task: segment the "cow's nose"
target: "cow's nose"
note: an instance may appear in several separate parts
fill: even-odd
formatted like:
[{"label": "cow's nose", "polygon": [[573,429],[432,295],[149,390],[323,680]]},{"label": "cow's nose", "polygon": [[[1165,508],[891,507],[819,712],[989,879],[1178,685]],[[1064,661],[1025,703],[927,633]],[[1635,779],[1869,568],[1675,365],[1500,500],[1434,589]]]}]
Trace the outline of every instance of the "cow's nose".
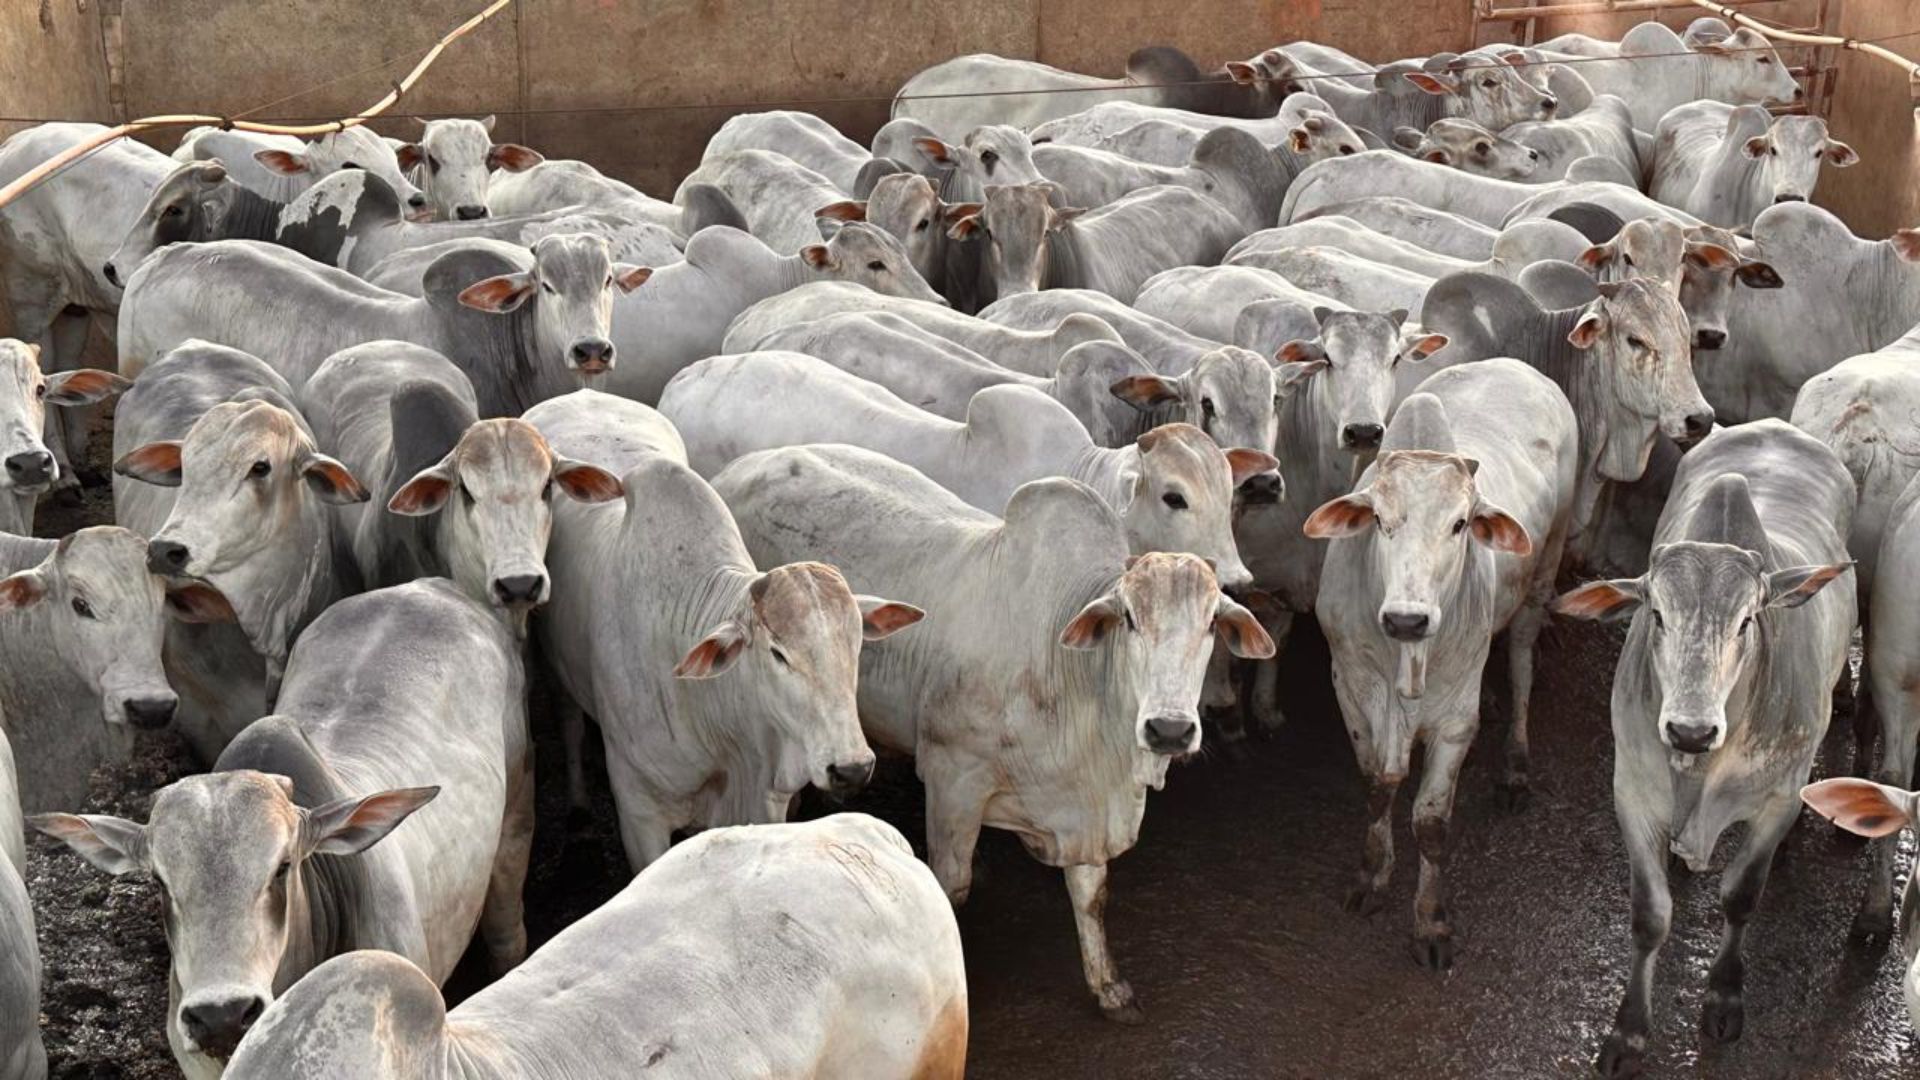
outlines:
[{"label": "cow's nose", "polygon": [[1710,432],[1716,416],[1711,410],[1689,414],[1684,421],[1684,427],[1687,439],[1691,441],[1703,438]]},{"label": "cow's nose", "polygon": [[1533,149],[1528,149],[1528,157],[1530,161],[1536,162],[1540,159],[1540,155],[1538,151]]},{"label": "cow's nose", "polygon": [[1803,203],[1807,201],[1804,195],[1787,193],[1776,195],[1773,201],[1776,205],[1781,204],[1798,202]]},{"label": "cow's nose", "polygon": [[1554,112],[1557,108],[1557,98],[1548,97],[1542,100],[1542,109],[1546,112]]},{"label": "cow's nose", "polygon": [[186,545],[172,540],[156,539],[151,541],[148,546],[147,564],[150,572],[165,575],[176,574],[185,568],[190,558],[190,551]]},{"label": "cow's nose", "polygon": [[1727,337],[1726,331],[1702,328],[1695,332],[1694,349],[1708,351],[1720,350],[1724,345]]},{"label": "cow's nose", "polygon": [[492,585],[493,593],[501,604],[506,605],[533,603],[539,599],[546,581],[543,574],[517,574],[495,579]]},{"label": "cow's nose", "polygon": [[488,208],[482,205],[469,205],[456,206],[455,212],[458,219],[463,220],[474,220],[488,217]]},{"label": "cow's nose", "polygon": [[426,206],[428,201],[423,192],[416,192],[407,198],[407,205],[411,208],[417,210]]},{"label": "cow's nose", "polygon": [[614,364],[614,345],[606,338],[590,337],[576,340],[570,348],[569,357],[573,366],[583,374],[594,375],[604,373]]},{"label": "cow's nose", "polygon": [[1678,722],[1668,722],[1665,727],[1669,745],[1674,749],[1683,753],[1695,754],[1704,752],[1711,748],[1715,733],[1715,727],[1710,724],[1686,724]]},{"label": "cow's nose", "polygon": [[1239,486],[1238,491],[1244,502],[1252,504],[1271,504],[1280,502],[1284,495],[1284,482],[1279,471],[1269,471],[1250,476]]},{"label": "cow's nose", "polygon": [[1383,425],[1376,423],[1357,423],[1345,425],[1342,431],[1342,442],[1346,447],[1354,449],[1371,449],[1379,446],[1384,433]]},{"label": "cow's nose", "polygon": [[29,487],[51,482],[55,468],[54,459],[50,453],[41,449],[35,449],[10,456],[5,459],[5,471],[10,484],[17,487]]},{"label": "cow's nose", "polygon": [[181,1014],[182,1027],[202,1051],[214,1057],[223,1059],[231,1056],[242,1038],[265,1010],[266,1002],[256,995],[215,1002],[198,1003],[183,1007]]},{"label": "cow's nose", "polygon": [[839,798],[849,797],[861,791],[871,779],[875,769],[875,760],[869,759],[862,761],[832,764],[827,767],[830,794]]},{"label": "cow's nose", "polygon": [[177,698],[171,695],[125,699],[123,703],[124,713],[129,723],[134,727],[146,730],[155,730],[165,727],[173,718],[177,705]]},{"label": "cow's nose", "polygon": [[1146,743],[1149,749],[1159,754],[1175,754],[1188,752],[1198,727],[1197,721],[1179,716],[1156,716],[1148,719],[1145,724]]},{"label": "cow's nose", "polygon": [[105,280],[116,287],[121,287],[122,283],[119,279],[116,267],[113,262],[107,262],[103,268],[102,273]]},{"label": "cow's nose", "polygon": [[1389,638],[1398,641],[1409,642],[1422,640],[1429,634],[1430,618],[1426,612],[1383,612],[1380,617],[1383,629]]}]

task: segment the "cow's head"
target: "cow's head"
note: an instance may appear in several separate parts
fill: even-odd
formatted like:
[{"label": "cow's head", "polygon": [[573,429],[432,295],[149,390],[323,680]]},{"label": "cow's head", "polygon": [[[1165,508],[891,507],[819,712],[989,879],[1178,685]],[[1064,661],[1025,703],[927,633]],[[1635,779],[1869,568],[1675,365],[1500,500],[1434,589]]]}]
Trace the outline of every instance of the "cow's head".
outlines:
[{"label": "cow's head", "polygon": [[265,168],[280,175],[305,177],[309,184],[341,170],[359,169],[377,176],[391,188],[401,203],[418,219],[427,213],[428,201],[426,195],[406,177],[406,168],[393,145],[366,126],[357,126],[307,139],[303,148],[297,151],[270,149],[256,152],[254,158]]},{"label": "cow's head", "polygon": [[978,210],[978,204],[943,203],[930,180],[917,173],[896,173],[878,179],[866,201],[843,201],[817,209],[819,219],[844,223],[865,221],[897,239],[904,247],[914,270],[928,283],[946,280],[947,231],[952,222]]},{"label": "cow's head", "polygon": [[[226,1060],[273,999],[276,980],[294,928],[306,926],[313,917],[304,880],[314,856],[352,857],[380,841],[437,794],[438,788],[412,788],[344,798],[307,809],[294,803],[294,782],[284,776],[241,769],[185,778],[157,793],[146,825],[111,816],[48,814],[30,819],[36,829],[65,843],[91,863],[110,874],[146,873],[159,889],[179,1008],[169,1023],[188,1051]],[[269,717],[255,723],[294,726],[286,718]]]},{"label": "cow's head", "polygon": [[487,201],[488,183],[493,169],[520,173],[544,161],[542,155],[526,147],[510,143],[496,144],[491,140],[496,118],[490,115],[481,120],[458,118],[423,121],[421,139],[400,148],[397,155],[400,166],[422,177],[426,201],[441,220],[473,220],[488,217]]},{"label": "cow's head", "polygon": [[[1684,540],[1656,546],[1646,574],[1640,578],[1595,582],[1555,599],[1552,610],[1582,619],[1634,618],[1628,648],[1643,648],[1648,658],[1647,669],[1659,701],[1658,736],[1672,751],[1694,755],[1721,747],[1729,736],[1728,700],[1748,678],[1767,639],[1779,632],[1773,611],[1802,605],[1852,565],[1846,562],[1771,570],[1762,555],[1741,543]],[[1728,474],[1711,481],[1697,513],[1717,522],[1727,522],[1733,539],[1765,541],[1744,477]]]},{"label": "cow's head", "polygon": [[1690,30],[1686,43],[1708,67],[1704,82],[1714,88],[1716,98],[1737,103],[1768,104],[1798,103],[1805,99],[1805,92],[1796,82],[1770,41],[1763,34],[1742,26],[1727,36],[1712,39]]},{"label": "cow's head", "polygon": [[[388,500],[389,511],[408,516],[439,514],[441,542],[453,580],[472,598],[521,614],[545,602],[550,589],[544,557],[552,525],[552,503],[556,494],[592,503],[618,498],[625,492],[617,477],[600,467],[571,460],[552,450],[538,430],[520,419],[482,419],[468,428],[443,459],[413,476]],[[395,424],[402,422],[401,409],[395,408]]]},{"label": "cow's head", "polygon": [[1053,243],[1051,235],[1067,228],[1083,211],[1079,209],[1055,209],[1051,204],[1053,189],[1050,185],[989,186],[979,212],[960,217],[950,228],[950,238],[979,243],[983,301],[1042,290],[1049,274]]},{"label": "cow's head", "polygon": [[[1850,167],[1858,162],[1859,156],[1849,145],[1829,138],[1826,120],[1812,116],[1784,115],[1770,119],[1764,134],[1748,137],[1741,145],[1741,151],[1747,159],[1756,162],[1760,171],[1759,187],[1770,194],[1772,203],[1805,202],[1812,197],[1823,165],[1830,164],[1837,168]],[[1739,131],[1744,126],[1738,113],[1750,110],[1766,115],[1758,106],[1746,106],[1729,118],[1729,133]]]},{"label": "cow's head", "polygon": [[1277,49],[1270,49],[1244,61],[1229,61],[1223,71],[1233,83],[1247,89],[1252,97],[1245,115],[1256,116],[1276,114],[1286,97],[1300,88],[1298,67],[1292,59]]},{"label": "cow's head", "polygon": [[1686,445],[1699,440],[1710,432],[1715,415],[1698,388],[1692,368],[1689,325],[1669,286],[1642,278],[1600,284],[1601,295],[1583,310],[1568,335],[1568,342],[1588,355],[1582,360],[1597,407],[1605,409],[1605,442],[1596,466],[1602,477],[1625,482],[1640,478],[1657,431]]},{"label": "cow's head", "polygon": [[730,679],[779,732],[786,749],[773,767],[784,785],[794,790],[808,783],[836,797],[858,792],[871,777],[876,759],[864,740],[854,704],[862,641],[879,641],[921,620],[925,614],[914,606],[853,594],[838,570],[819,563],[794,563],[769,570],[753,579],[738,610],[697,640],[672,672],[678,679]]},{"label": "cow's head", "polygon": [[956,198],[975,199],[990,185],[1018,185],[1043,183],[1045,179],[1033,161],[1031,140],[1025,132],[1009,125],[986,125],[969,132],[958,146],[926,135],[913,138],[912,144],[938,171],[953,170],[955,182],[946,186],[949,194]]},{"label": "cow's head", "polygon": [[1338,156],[1349,156],[1367,149],[1366,143],[1357,132],[1329,110],[1317,108],[1292,109],[1291,100],[1282,115],[1294,115],[1295,122],[1288,132],[1286,147],[1306,164]]},{"label": "cow's head", "polygon": [[101,270],[106,281],[114,288],[123,288],[139,265],[150,254],[173,243],[206,241],[221,238],[228,212],[242,191],[220,160],[189,162],[173,170],[157,186],[118,248]]},{"label": "cow's head", "polygon": [[1715,351],[1724,347],[1728,338],[1729,317],[1735,288],[1741,286],[1753,289],[1779,289],[1785,282],[1772,265],[1744,254],[1752,245],[1729,231],[1708,225],[1687,228],[1679,297],[1690,323],[1694,351]]},{"label": "cow's head", "polygon": [[1522,73],[1531,63],[1523,53],[1515,52],[1498,55],[1477,52],[1466,56],[1444,53],[1433,56],[1418,70],[1404,72],[1404,78],[1425,93],[1448,97],[1447,114],[1468,118],[1496,132],[1517,123],[1552,119],[1558,110],[1558,100]]},{"label": "cow's head", "polygon": [[[34,616],[49,635],[46,653],[97,690],[105,722],[153,729],[171,722],[177,702],[160,662],[167,603],[161,581],[147,571],[145,541],[124,529],[100,525],[65,536],[41,563],[0,580],[0,624]],[[189,612],[198,598],[186,597]]]},{"label": "cow's head", "polygon": [[1224,594],[1208,561],[1195,555],[1153,552],[1130,560],[1126,571],[1101,595],[1086,605],[1062,630],[1059,644],[1070,649],[1109,649],[1117,652],[1137,706],[1131,720],[1134,745],[1156,755],[1179,755],[1199,750],[1202,737],[1198,704],[1216,632],[1236,656],[1261,660],[1274,655],[1274,643],[1250,612]]},{"label": "cow's head", "polygon": [[469,285],[458,294],[458,303],[474,310],[497,314],[523,311],[531,357],[558,358],[577,375],[585,379],[604,375],[617,362],[610,334],[614,292],[630,293],[651,277],[652,269],[614,262],[605,237],[581,233],[543,236],[532,245],[533,264],[527,269],[493,276]]},{"label": "cow's head", "polygon": [[117,374],[87,368],[45,375],[39,364],[40,347],[12,339],[0,339],[0,467],[0,492],[27,497],[47,490],[58,477],[57,464],[43,441],[46,407],[90,404],[120,393],[131,383]]},{"label": "cow's head", "polygon": [[1393,402],[1396,369],[1400,363],[1418,363],[1447,345],[1447,337],[1406,328],[1407,312],[1399,310],[1383,314],[1333,310],[1325,307],[1313,311],[1321,331],[1317,339],[1288,342],[1277,355],[1276,385],[1279,398],[1311,393],[1314,407],[1322,417],[1321,427],[1332,432],[1335,442],[1329,449],[1367,455],[1379,448]]},{"label": "cow's head", "polygon": [[1537,151],[1465,118],[1446,118],[1433,122],[1424,133],[1410,127],[1397,128],[1392,136],[1395,146],[1419,159],[1455,168],[1471,174],[1506,180],[1521,180],[1531,176],[1538,167],[1541,158]]},{"label": "cow's head", "polygon": [[915,268],[907,250],[898,239],[877,227],[864,222],[849,222],[824,244],[805,247],[798,255],[817,280],[847,281],[862,285],[878,293],[946,305],[946,301]]},{"label": "cow's head", "polygon": [[[1142,410],[1165,406],[1175,408],[1179,419],[1206,432],[1220,447],[1271,451],[1278,429],[1274,367],[1258,355],[1242,348],[1226,347],[1203,354],[1186,373],[1175,377],[1141,373],[1112,384],[1112,393]],[[1278,471],[1250,477],[1245,494],[1257,501],[1274,502],[1281,496]]]},{"label": "cow's head", "polygon": [[1232,530],[1234,490],[1253,477],[1276,472],[1279,463],[1268,451],[1247,448],[1221,449],[1210,437],[1193,425],[1175,423],[1155,428],[1136,439],[1137,460],[1130,499],[1122,514],[1131,552],[1176,551],[1197,554],[1212,563],[1221,586],[1232,591],[1250,587],[1253,578],[1239,556]]}]

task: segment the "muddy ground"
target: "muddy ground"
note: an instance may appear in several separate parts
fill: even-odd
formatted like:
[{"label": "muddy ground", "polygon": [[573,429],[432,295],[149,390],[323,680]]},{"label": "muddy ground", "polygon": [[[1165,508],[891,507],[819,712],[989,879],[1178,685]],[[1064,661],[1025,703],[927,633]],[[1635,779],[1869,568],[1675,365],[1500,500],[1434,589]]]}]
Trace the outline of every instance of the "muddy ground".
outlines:
[{"label": "muddy ground", "polygon": [[[1011,1080],[1493,1078],[1585,1077],[1624,984],[1628,920],[1626,870],[1611,811],[1608,689],[1620,635],[1609,627],[1557,626],[1542,641],[1534,720],[1535,798],[1518,816],[1497,809],[1492,784],[1505,711],[1504,680],[1496,678],[1483,732],[1461,780],[1451,878],[1460,952],[1451,975],[1416,969],[1406,949],[1415,872],[1403,799],[1396,842],[1402,856],[1386,906],[1369,920],[1340,909],[1363,833],[1363,793],[1331,695],[1324,645],[1311,630],[1298,635],[1285,661],[1289,723],[1273,738],[1231,754],[1215,748],[1172,772],[1166,790],[1152,797],[1139,847],[1114,865],[1107,924],[1118,961],[1149,1014],[1145,1026],[1124,1029],[1102,1020],[1083,990],[1069,906],[1059,874],[1031,861],[1007,834],[985,835],[971,901],[959,914],[968,957],[973,1023],[970,1076]],[[1749,939],[1746,1037],[1730,1048],[1704,1045],[1695,1027],[1718,932],[1717,873],[1675,879],[1675,930],[1659,968],[1650,1074],[1733,1080],[1813,1080],[1920,1075],[1920,1049],[1900,1001],[1897,951],[1859,952],[1845,938],[1867,865],[1863,847],[1807,814],[1783,847]],[[47,970],[43,1021],[55,1078],[176,1077],[162,1034],[166,957],[153,890],[143,880],[110,880],[43,841],[30,854],[30,879]],[[536,945],[613,894],[627,879],[603,782],[589,827],[568,828],[560,754],[541,686],[535,689],[541,805],[527,909]],[[145,740],[134,764],[96,775],[91,809],[144,817],[152,789],[192,767],[176,742],[163,735]],[[921,845],[923,797],[909,764],[894,761],[851,807],[886,817]],[[1844,723],[1835,723],[1816,775],[1843,770],[1851,759]],[[103,518],[97,492],[86,509],[44,517],[48,534]],[[471,962],[448,988],[455,999],[480,985]],[[824,800],[807,799],[805,815],[832,812]]]}]

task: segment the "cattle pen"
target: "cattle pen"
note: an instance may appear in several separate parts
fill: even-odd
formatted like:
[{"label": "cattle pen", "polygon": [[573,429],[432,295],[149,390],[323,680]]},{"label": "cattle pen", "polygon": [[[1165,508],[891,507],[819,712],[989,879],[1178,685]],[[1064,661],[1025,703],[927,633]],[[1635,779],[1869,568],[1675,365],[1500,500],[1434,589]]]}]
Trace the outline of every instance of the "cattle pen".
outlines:
[{"label": "cattle pen", "polygon": [[1198,11],[1157,0],[311,0],[13,0],[0,11],[0,1080],[555,1076],[1120,1078],[1845,1080],[1920,1075],[1920,788],[1910,613],[1920,595],[1920,29],[1911,0],[1219,0]]}]

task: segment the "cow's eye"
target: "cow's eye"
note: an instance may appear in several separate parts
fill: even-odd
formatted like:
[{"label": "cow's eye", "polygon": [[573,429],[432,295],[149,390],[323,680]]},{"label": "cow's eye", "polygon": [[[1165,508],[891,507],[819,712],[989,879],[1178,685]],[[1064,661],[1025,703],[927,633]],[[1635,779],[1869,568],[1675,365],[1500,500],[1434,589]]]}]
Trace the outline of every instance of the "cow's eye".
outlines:
[{"label": "cow's eye", "polygon": [[274,876],[275,885],[284,883],[290,873],[292,866],[291,860],[286,860],[281,863],[276,870]]},{"label": "cow's eye", "polygon": [[549,294],[553,294],[557,291],[548,283],[543,281],[541,284],[542,291]]},{"label": "cow's eye", "polygon": [[999,157],[996,151],[989,149],[981,151],[980,158],[982,164],[990,168],[998,161]]},{"label": "cow's eye", "polygon": [[914,227],[914,232],[924,232],[929,228],[931,223],[930,219],[922,219]]},{"label": "cow's eye", "polygon": [[1622,257],[1625,265],[1629,267],[1635,266],[1634,261],[1630,254],[1623,253]]},{"label": "cow's eye", "polygon": [[1767,65],[1772,62],[1770,57],[1764,56],[1756,57],[1756,62],[1761,65]]},{"label": "cow's eye", "polygon": [[475,499],[469,488],[463,482],[459,485],[464,505],[470,507],[474,505]]},{"label": "cow's eye", "polygon": [[1647,343],[1642,339],[1636,336],[1628,336],[1627,341],[1628,345],[1634,349],[1644,351],[1648,349]]},{"label": "cow's eye", "polygon": [[1739,633],[1744,634],[1753,626],[1753,617],[1750,615],[1745,617],[1739,627]]},{"label": "cow's eye", "polygon": [[1457,536],[1466,530],[1468,522],[1463,518],[1456,521],[1452,527],[1452,533]]},{"label": "cow's eye", "polygon": [[1498,87],[1497,81],[1492,79],[1484,79],[1481,84],[1484,88],[1491,89]]},{"label": "cow's eye", "polygon": [[1210,398],[1203,398],[1201,403],[1203,414],[1210,418],[1215,416],[1217,411],[1214,401]]},{"label": "cow's eye", "polygon": [[867,265],[867,269],[872,272],[883,272],[886,268],[886,264],[880,260],[872,260]]},{"label": "cow's eye", "polygon": [[1475,144],[1473,149],[1476,154],[1484,156],[1490,153],[1490,144],[1483,141]]},{"label": "cow's eye", "polygon": [[76,596],[71,601],[72,608],[76,615],[88,619],[92,619],[96,617],[93,607],[86,599]]},{"label": "cow's eye", "polygon": [[1127,610],[1124,615],[1127,628],[1130,632],[1137,631],[1137,626],[1133,615],[1131,611]]},{"label": "cow's eye", "polygon": [[791,667],[790,661],[784,652],[776,647],[771,647],[770,652],[773,659],[783,667]]},{"label": "cow's eye", "polygon": [[1170,508],[1177,511],[1188,509],[1188,502],[1181,493],[1169,491],[1163,495],[1163,503]]},{"label": "cow's eye", "polygon": [[1662,614],[1656,609],[1649,609],[1653,619],[1654,624],[1657,629],[1664,630],[1664,620]]},{"label": "cow's eye", "polygon": [[1769,146],[1768,150],[1769,156],[1778,156],[1778,150],[1777,146]]},{"label": "cow's eye", "polygon": [[176,204],[167,206],[163,211],[162,216],[169,218],[177,217],[182,215],[184,211],[180,205]]},{"label": "cow's eye", "polygon": [[47,387],[44,383],[36,387],[35,395],[37,399],[45,399],[48,391]]},{"label": "cow's eye", "polygon": [[550,478],[544,485],[541,492],[541,498],[543,502],[551,502],[555,484]]},{"label": "cow's eye", "polygon": [[342,168],[345,169],[358,169],[363,168],[358,163],[350,161],[343,163]]},{"label": "cow's eye", "polygon": [[272,467],[269,461],[262,459],[253,463],[248,472],[248,477],[256,479],[264,478],[270,474]]},{"label": "cow's eye", "polygon": [[1342,144],[1339,148],[1339,152],[1343,155],[1350,155],[1356,153],[1357,149],[1351,145],[1347,144]]}]

